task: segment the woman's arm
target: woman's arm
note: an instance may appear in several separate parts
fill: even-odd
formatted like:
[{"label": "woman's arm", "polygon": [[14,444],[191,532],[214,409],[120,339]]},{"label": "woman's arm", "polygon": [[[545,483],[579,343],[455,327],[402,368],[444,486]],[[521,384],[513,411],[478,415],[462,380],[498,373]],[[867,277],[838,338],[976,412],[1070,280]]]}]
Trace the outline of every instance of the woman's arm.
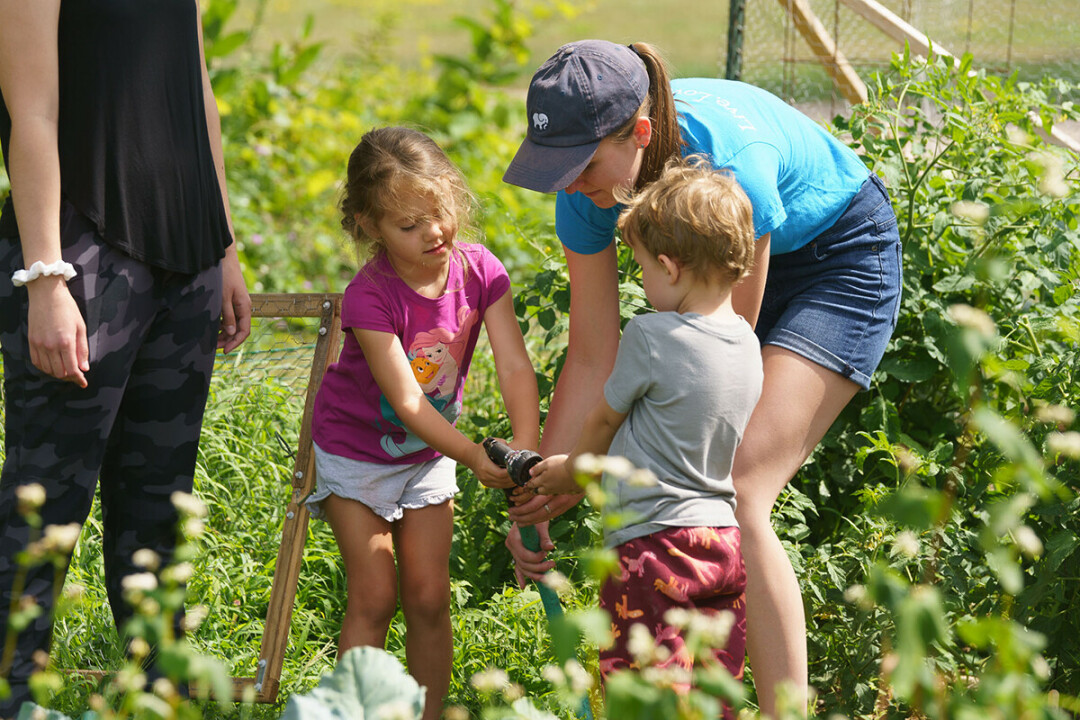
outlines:
[{"label": "woman's arm", "polygon": [[353,328],[353,331],[379,387],[405,426],[429,446],[444,455],[470,468],[484,485],[491,487],[513,487],[506,470],[498,467],[490,460],[481,444],[472,442],[449,422],[432,406],[416,381],[399,338],[395,334],[379,331]]},{"label": "woman's arm", "polygon": [[765,234],[756,240],[754,262],[750,273],[736,284],[732,291],[732,302],[735,312],[742,316],[752,327],[756,327],[756,323],[759,315],[769,266],[771,234]]},{"label": "woman's arm", "polygon": [[[614,242],[597,254],[581,254],[564,247],[570,283],[571,299],[567,358],[555,388],[541,440],[541,455],[567,453],[572,449],[579,435],[586,416],[602,397],[602,388],[612,369],[618,348],[620,328],[618,296],[617,252]],[[510,518],[520,525],[531,525],[546,521],[564,512],[580,500],[581,495],[562,495],[554,497],[538,496],[509,509]]]},{"label": "woman's arm", "polygon": [[501,393],[510,419],[513,436],[512,448],[519,449],[537,450],[539,443],[539,402],[535,371],[528,354],[514,311],[512,294],[508,291],[486,310],[484,322],[494,357]]},{"label": "woman's arm", "polygon": [[239,346],[250,335],[251,313],[251,303],[240,265],[227,188],[219,113],[206,66],[201,21],[198,24],[198,37],[204,102],[207,130],[216,173],[230,234],[235,239],[226,249],[226,254],[222,261],[223,285],[221,327],[217,346],[227,353]]},{"label": "woman's arm", "polygon": [[[26,269],[38,261],[49,264],[62,260],[60,236],[60,168],[58,142],[59,86],[58,31],[60,0],[0,0],[0,86],[12,122],[8,171],[20,234],[20,242]],[[28,282],[28,337],[31,363],[46,374],[86,387],[85,373],[90,369],[85,322],[62,276],[47,276]]]}]

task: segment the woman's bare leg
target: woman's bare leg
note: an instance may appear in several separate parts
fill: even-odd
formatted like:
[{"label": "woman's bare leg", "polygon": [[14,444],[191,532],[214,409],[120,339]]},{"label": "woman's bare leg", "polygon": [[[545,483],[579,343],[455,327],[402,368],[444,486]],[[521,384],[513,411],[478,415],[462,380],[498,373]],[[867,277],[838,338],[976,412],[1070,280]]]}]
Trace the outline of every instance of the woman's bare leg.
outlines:
[{"label": "woman's bare leg", "polygon": [[798,579],[771,523],[771,511],[778,496],[859,388],[855,383],[796,354],[772,345],[763,347],[764,389],[736,454],[733,476],[737,494],[737,515],[742,535],[742,549],[747,571],[747,647],[762,716],[777,718],[777,698],[786,694],[785,706],[805,713],[808,694],[806,624]]}]

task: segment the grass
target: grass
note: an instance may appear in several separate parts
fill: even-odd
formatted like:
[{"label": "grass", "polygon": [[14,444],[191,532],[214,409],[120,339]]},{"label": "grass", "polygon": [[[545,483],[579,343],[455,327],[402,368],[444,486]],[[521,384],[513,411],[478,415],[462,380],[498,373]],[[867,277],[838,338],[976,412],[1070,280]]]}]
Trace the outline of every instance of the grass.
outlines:
[{"label": "grass", "polygon": [[[978,64],[1002,70],[1019,68],[1024,76],[1035,77],[1045,71],[1080,80],[1080,60],[1076,52],[1076,39],[1080,31],[1080,3],[1045,3],[1040,0],[954,0],[886,0],[885,5],[953,53],[972,52]],[[693,0],[591,0],[573,4],[575,16],[570,19],[557,18],[539,24],[529,47],[537,64],[562,43],[597,36],[619,42],[647,41],[661,47],[678,76],[723,76],[727,54],[728,3]],[[467,32],[453,23],[455,15],[479,16],[491,6],[486,0],[268,0],[262,41],[289,39],[310,12],[314,17],[314,36],[327,42],[327,58],[333,59],[370,43],[371,34],[380,31],[379,19],[390,19],[394,28],[388,51],[400,63],[415,64],[427,52],[458,52],[468,44]],[[782,3],[764,0],[747,3],[744,48],[744,79],[767,86],[785,58],[799,65],[814,58],[808,47],[785,23]],[[890,54],[903,48],[835,0],[813,0],[810,6],[850,60],[866,68],[888,62]],[[240,0],[238,22],[251,22],[258,0]],[[807,87],[821,87],[815,79]]]}]

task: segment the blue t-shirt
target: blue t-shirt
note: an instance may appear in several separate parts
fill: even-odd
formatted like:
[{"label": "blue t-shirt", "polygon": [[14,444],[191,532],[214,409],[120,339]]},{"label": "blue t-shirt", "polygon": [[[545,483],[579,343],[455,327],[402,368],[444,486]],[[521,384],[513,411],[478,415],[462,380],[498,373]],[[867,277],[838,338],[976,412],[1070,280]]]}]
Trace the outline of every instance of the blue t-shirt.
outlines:
[{"label": "blue t-shirt", "polygon": [[[810,118],[767,91],[742,82],[714,79],[693,78],[672,81],[681,136],[687,144],[682,153],[708,155],[715,167],[730,169],[752,202],[756,238],[771,232],[771,255],[795,251],[831,227],[843,213],[870,173],[858,155]],[[611,243],[621,205],[601,210],[582,194],[559,191],[556,202],[556,232],[562,243],[575,252],[586,254],[598,253]]]}]

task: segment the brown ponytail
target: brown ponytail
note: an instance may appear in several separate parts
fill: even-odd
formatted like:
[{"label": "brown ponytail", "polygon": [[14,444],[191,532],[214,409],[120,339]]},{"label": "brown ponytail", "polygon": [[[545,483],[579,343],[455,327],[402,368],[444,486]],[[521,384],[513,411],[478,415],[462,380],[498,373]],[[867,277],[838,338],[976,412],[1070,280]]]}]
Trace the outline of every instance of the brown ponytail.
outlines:
[{"label": "brown ponytail", "polygon": [[649,90],[646,99],[636,114],[611,135],[615,141],[623,141],[631,139],[634,127],[639,117],[648,116],[652,124],[652,138],[645,150],[641,169],[635,184],[635,190],[639,190],[659,177],[668,161],[677,156],[684,143],[678,124],[674,98],[671,87],[671,80],[667,65],[657,49],[647,43],[637,42],[629,46],[644,62],[649,78]]}]

